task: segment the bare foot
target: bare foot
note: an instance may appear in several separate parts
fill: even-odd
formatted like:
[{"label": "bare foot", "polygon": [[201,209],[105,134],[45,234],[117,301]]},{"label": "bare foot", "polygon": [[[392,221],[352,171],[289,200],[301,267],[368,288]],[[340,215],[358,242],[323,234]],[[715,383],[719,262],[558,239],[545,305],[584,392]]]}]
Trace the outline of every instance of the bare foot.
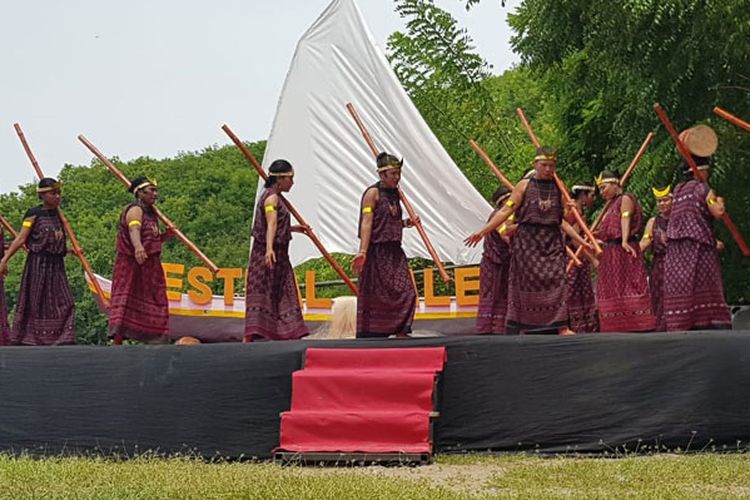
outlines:
[{"label": "bare foot", "polygon": [[569,328],[566,327],[559,330],[559,335],[566,336],[574,335],[577,333],[575,332]]}]

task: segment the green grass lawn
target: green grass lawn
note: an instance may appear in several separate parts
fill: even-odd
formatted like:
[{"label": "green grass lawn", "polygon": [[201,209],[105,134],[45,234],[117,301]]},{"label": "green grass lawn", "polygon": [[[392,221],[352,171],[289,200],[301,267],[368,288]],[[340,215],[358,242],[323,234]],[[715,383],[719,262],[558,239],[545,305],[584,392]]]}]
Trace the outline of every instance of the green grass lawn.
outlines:
[{"label": "green grass lawn", "polygon": [[337,499],[408,498],[450,499],[457,498],[601,498],[605,497],[674,498],[712,498],[750,496],[750,456],[741,454],[701,454],[636,456],[615,459],[601,458],[540,457],[525,455],[490,456],[486,455],[439,456],[433,465],[421,467],[283,467],[269,463],[209,463],[192,459],[141,458],[125,461],[116,461],[94,458],[52,458],[41,460],[0,456],[0,495],[5,498],[261,498],[333,498]]}]

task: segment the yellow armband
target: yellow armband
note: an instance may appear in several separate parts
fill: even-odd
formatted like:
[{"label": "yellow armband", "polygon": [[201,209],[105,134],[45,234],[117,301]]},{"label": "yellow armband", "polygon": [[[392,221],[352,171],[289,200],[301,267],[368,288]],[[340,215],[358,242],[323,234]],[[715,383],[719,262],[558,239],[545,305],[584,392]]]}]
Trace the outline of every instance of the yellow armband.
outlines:
[{"label": "yellow armband", "polygon": [[373,212],[373,208],[369,206],[365,206],[364,208],[363,206],[362,213],[365,214],[369,214]]},{"label": "yellow armband", "polygon": [[139,226],[141,226],[142,225],[141,221],[137,220],[133,220],[128,223],[128,227]]},{"label": "yellow armband", "polygon": [[621,217],[623,218],[627,218],[631,216],[631,212],[629,211],[624,211],[621,213]]},{"label": "yellow armband", "polygon": [[708,206],[711,206],[717,203],[716,198],[710,198],[707,202]]},{"label": "yellow armband", "polygon": [[643,239],[646,240],[650,240],[652,237],[652,235],[648,233],[646,233],[645,235],[644,233]]},{"label": "yellow armband", "polygon": [[24,220],[22,223],[22,227],[31,228],[33,224],[34,223],[30,220]]},{"label": "yellow armband", "polygon": [[500,235],[504,234],[507,230],[507,226],[504,224],[497,230]]},{"label": "yellow armband", "polygon": [[515,215],[516,214],[511,214],[507,219],[508,222],[514,222],[516,218]]},{"label": "yellow armband", "polygon": [[504,204],[508,207],[513,207],[515,203],[511,200],[510,199]]},{"label": "yellow armband", "polygon": [[270,205],[265,205],[264,208],[265,213],[273,212],[277,210],[273,204],[268,204]]}]

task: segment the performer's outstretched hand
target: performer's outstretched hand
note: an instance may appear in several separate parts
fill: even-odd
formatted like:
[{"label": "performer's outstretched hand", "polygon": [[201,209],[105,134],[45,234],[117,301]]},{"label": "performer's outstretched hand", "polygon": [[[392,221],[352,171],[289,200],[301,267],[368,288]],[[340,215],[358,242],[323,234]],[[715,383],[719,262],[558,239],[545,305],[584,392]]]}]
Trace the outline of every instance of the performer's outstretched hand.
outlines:
[{"label": "performer's outstretched hand", "polygon": [[358,252],[352,261],[352,270],[354,274],[359,275],[362,270],[366,260],[366,252]]},{"label": "performer's outstretched hand", "polygon": [[275,265],[276,261],[276,259],[275,252],[271,249],[266,251],[265,258],[265,263],[267,267],[271,268]]},{"label": "performer's outstretched hand", "polygon": [[476,232],[464,239],[464,244],[470,247],[474,247],[483,239],[484,235],[480,232]]},{"label": "performer's outstretched hand", "polygon": [[418,216],[414,219],[408,218],[403,220],[403,226],[406,228],[412,228],[421,223],[421,220]]},{"label": "performer's outstretched hand", "polygon": [[637,253],[627,241],[623,241],[621,245],[624,250],[633,258],[637,258]]},{"label": "performer's outstretched hand", "polygon": [[148,256],[143,246],[140,246],[135,249],[135,256],[136,262],[140,265],[142,265],[148,258]]},{"label": "performer's outstretched hand", "polygon": [[290,227],[290,231],[292,232],[306,234],[310,235],[309,234],[310,230],[310,226],[306,224],[300,224],[298,225],[294,225]]}]

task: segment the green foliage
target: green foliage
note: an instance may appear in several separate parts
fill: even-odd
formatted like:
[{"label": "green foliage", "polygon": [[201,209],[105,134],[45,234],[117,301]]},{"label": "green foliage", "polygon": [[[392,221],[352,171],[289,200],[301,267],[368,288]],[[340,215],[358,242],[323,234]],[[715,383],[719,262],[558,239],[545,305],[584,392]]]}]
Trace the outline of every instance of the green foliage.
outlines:
[{"label": "green foliage", "polygon": [[[235,146],[208,147],[199,153],[180,153],[176,158],[159,160],[143,157],[125,163],[112,159],[116,166],[129,178],[146,175],[157,180],[159,187],[159,208],[219,267],[246,267],[247,263],[254,201],[258,177]],[[106,277],[111,276],[115,252],[115,238],[121,211],[134,198],[105,167],[96,160],[89,166],[65,165],[60,175],[64,187],[62,208],[94,272]],[[103,343],[106,339],[106,317],[100,313],[85,284],[82,267],[77,259],[71,257],[65,260],[70,284],[75,298],[78,340],[82,343]],[[22,186],[20,193],[0,195],[0,213],[18,228],[24,211],[39,203],[33,185]],[[187,268],[204,265],[175,238],[165,244],[162,256],[164,262],[184,263]],[[15,301],[23,265],[23,252],[19,252],[11,262],[11,270],[5,284],[6,294],[11,311]],[[265,141],[248,145],[255,156],[262,159],[265,147]],[[215,293],[221,293],[219,281],[212,283]]]}]

